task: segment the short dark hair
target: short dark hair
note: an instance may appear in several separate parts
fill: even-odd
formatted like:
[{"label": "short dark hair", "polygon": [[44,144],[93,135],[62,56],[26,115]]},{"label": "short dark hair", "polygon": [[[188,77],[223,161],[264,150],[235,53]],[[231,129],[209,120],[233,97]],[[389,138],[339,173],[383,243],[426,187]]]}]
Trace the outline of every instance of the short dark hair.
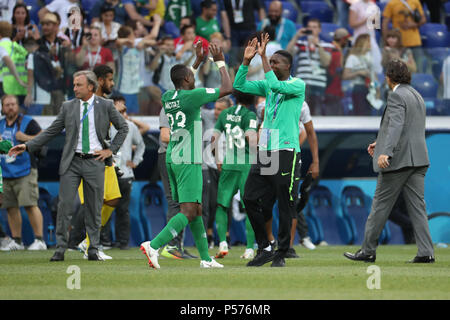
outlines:
[{"label": "short dark hair", "polygon": [[188,76],[190,70],[185,65],[181,64],[177,64],[172,67],[170,72],[170,76],[175,88],[180,88],[184,78]]},{"label": "short dark hair", "polygon": [[113,74],[113,72],[112,68],[107,65],[97,65],[93,70],[93,71],[97,77],[98,78],[96,79],[101,78],[105,79],[106,77],[109,73]]},{"label": "short dark hair", "polygon": [[253,105],[255,102],[255,96],[251,94],[245,93],[241,91],[234,89],[233,88],[232,95],[236,98],[236,102],[243,105],[248,106]]},{"label": "short dark hair", "polygon": [[212,4],[213,5],[218,3],[214,0],[202,0],[200,4],[201,8],[211,8]]},{"label": "short dark hair", "polygon": [[133,29],[130,26],[124,25],[120,27],[118,31],[118,38],[126,38],[133,33]]},{"label": "short dark hair", "polygon": [[184,25],[180,30],[180,34],[183,35],[185,34],[186,30],[190,28],[194,28],[194,32],[195,30],[195,25],[189,24],[191,25]]},{"label": "short dark hair", "polygon": [[386,67],[386,75],[391,81],[392,82],[398,84],[410,84],[411,82],[411,74],[406,64],[406,63],[399,59],[394,59],[390,61],[389,61]]},{"label": "short dark hair", "polygon": [[277,54],[282,56],[287,59],[287,60],[289,64],[291,68],[293,63],[293,58],[291,54],[288,51],[284,50],[279,50],[274,53],[275,54]]},{"label": "short dark hair", "polygon": [[111,98],[114,102],[115,104],[118,101],[122,101],[126,102],[126,100],[124,96],[119,94],[115,94],[117,95],[113,95]]},{"label": "short dark hair", "polygon": [[320,19],[316,18],[310,18],[309,20],[308,18],[307,24],[310,22],[314,22],[318,23],[318,24],[321,29],[321,23]]}]

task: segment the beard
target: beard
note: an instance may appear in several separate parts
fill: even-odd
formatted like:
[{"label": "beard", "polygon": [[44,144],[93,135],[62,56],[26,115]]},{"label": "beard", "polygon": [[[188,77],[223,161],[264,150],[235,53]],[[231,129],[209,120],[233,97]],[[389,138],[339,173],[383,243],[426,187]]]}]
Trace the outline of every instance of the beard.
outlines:
[{"label": "beard", "polygon": [[281,18],[281,16],[276,16],[278,17],[269,17],[269,18],[271,25],[275,26],[280,22]]}]

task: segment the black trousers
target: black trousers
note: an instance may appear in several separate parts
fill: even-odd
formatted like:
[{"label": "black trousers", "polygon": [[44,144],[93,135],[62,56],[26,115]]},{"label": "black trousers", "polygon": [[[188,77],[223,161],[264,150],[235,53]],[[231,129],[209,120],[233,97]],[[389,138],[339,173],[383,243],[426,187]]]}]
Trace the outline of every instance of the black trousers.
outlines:
[{"label": "black trousers", "polygon": [[309,195],[312,185],[313,179],[311,173],[308,173],[302,183],[300,187],[300,192],[298,197],[298,201],[296,209],[296,214],[297,224],[296,229],[300,237],[300,240],[308,236],[308,227],[306,219],[303,210],[307,203],[309,199]]},{"label": "black trousers", "polygon": [[217,206],[217,197],[219,177],[219,171],[216,169],[208,167],[208,168],[202,170],[203,181],[202,198],[202,215],[205,227],[205,229],[213,229],[214,225]]},{"label": "black trousers", "polygon": [[279,253],[284,254],[289,249],[290,243],[290,235],[292,220],[296,215],[296,206],[298,187],[300,177],[301,161],[300,154],[294,151],[282,150],[273,152],[259,152],[258,155],[257,163],[252,165],[245,187],[244,203],[247,211],[248,216],[254,231],[256,240],[260,249],[267,247],[269,243],[265,227],[265,223],[271,219],[274,202],[278,200],[279,216],[278,245]]},{"label": "black trousers", "polygon": [[116,243],[118,243],[122,246],[127,246],[129,242],[130,234],[130,218],[129,207],[131,196],[133,178],[128,178],[122,179],[118,178],[119,188],[122,196],[115,210],[116,214],[115,219],[115,235]]}]

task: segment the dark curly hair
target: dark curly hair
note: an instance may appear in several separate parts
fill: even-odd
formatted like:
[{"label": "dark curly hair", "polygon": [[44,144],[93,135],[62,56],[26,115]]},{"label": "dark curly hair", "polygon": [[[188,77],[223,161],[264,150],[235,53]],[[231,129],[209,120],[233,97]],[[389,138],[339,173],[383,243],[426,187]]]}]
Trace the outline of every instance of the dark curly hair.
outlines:
[{"label": "dark curly hair", "polygon": [[411,82],[411,74],[406,64],[402,61],[398,59],[394,59],[389,62],[388,63],[386,67],[386,75],[391,81],[392,82],[398,84],[410,84]]}]

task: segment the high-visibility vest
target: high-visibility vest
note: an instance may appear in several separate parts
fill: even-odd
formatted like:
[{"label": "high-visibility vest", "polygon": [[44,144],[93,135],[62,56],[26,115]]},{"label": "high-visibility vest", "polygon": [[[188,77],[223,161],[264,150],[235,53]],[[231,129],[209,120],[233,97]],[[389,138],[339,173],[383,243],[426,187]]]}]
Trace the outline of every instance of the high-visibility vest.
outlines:
[{"label": "high-visibility vest", "polygon": [[[20,78],[23,82],[27,82],[27,76],[26,61],[28,52],[24,47],[15,42],[9,41],[1,41],[0,46],[6,49],[11,59],[14,63],[16,67],[17,72]],[[14,76],[5,64],[0,71],[3,77],[3,90],[6,94],[19,95],[27,95],[27,88],[20,85]]]}]

